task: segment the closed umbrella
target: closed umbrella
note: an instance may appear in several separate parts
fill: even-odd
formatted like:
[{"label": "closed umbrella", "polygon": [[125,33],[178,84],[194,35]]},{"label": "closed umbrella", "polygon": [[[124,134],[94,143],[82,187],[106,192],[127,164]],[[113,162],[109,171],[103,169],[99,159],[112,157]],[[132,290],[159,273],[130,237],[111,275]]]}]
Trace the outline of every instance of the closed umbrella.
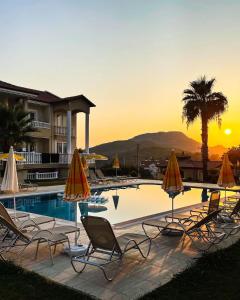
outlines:
[{"label": "closed umbrella", "polygon": [[225,202],[226,200],[226,189],[229,188],[230,188],[236,185],[232,170],[230,161],[229,160],[228,155],[226,152],[223,157],[223,160],[219,176],[217,184],[225,189]]},{"label": "closed umbrella", "polygon": [[120,169],[120,164],[117,153],[116,155],[113,162],[113,167],[116,171],[116,178],[117,176],[117,170]]},{"label": "closed umbrella", "polygon": [[172,200],[172,218],[173,220],[174,200],[175,196],[179,194],[184,188],[183,186],[180,172],[179,167],[176,156],[174,151],[172,151],[168,163],[165,175],[163,181],[162,187],[169,195],[169,196]]},{"label": "closed umbrella", "polygon": [[16,203],[15,194],[20,191],[19,190],[18,180],[16,164],[16,159],[14,153],[13,148],[11,145],[8,155],[5,155],[5,158],[7,158],[7,162],[5,170],[4,175],[1,186],[1,190],[8,193],[12,193],[13,194],[14,208],[14,212],[16,217]]},{"label": "closed umbrella", "polygon": [[[85,201],[89,198],[90,194],[90,189],[85,173],[81,159],[78,151],[77,148],[74,152],[69,170],[68,176],[65,188],[64,195],[64,200],[72,202]],[[77,227],[77,204],[76,206],[75,217],[75,222]],[[77,244],[77,242],[75,239],[75,244]]]}]

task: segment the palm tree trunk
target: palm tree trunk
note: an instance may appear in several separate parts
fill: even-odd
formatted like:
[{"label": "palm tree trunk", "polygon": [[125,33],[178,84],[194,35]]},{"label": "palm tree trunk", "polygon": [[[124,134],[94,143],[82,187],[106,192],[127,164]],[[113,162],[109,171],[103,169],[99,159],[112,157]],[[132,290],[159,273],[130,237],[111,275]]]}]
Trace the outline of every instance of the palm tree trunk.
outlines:
[{"label": "palm tree trunk", "polygon": [[202,115],[202,135],[201,133],[202,141],[202,145],[201,152],[202,156],[203,172],[203,182],[207,182],[208,180],[208,121]]}]

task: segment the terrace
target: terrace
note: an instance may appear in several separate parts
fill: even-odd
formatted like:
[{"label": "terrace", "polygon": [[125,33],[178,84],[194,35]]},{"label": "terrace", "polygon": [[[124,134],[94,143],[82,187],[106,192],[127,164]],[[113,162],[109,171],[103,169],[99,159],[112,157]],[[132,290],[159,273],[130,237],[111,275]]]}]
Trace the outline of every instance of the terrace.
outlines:
[{"label": "terrace", "polygon": [[[62,253],[63,248],[58,245],[54,260],[54,266],[51,265],[46,246],[41,246],[38,259],[34,261],[35,245],[32,245],[27,248],[20,260],[15,256],[11,255],[15,262],[20,264],[25,269],[35,272],[40,275],[55,282],[100,299],[136,299],[169,282],[178,274],[192,266],[201,255],[193,246],[187,238],[183,245],[181,237],[171,237],[162,235],[153,241],[152,248],[149,256],[146,260],[141,258],[136,251],[129,252],[124,258],[120,267],[117,265],[110,267],[110,271],[116,268],[118,269],[117,275],[112,283],[107,282],[100,271],[91,267],[87,267],[83,273],[79,275],[74,272],[70,263],[70,258],[66,255]],[[127,222],[123,224],[115,224],[114,229],[117,236],[127,232],[142,233],[141,220],[131,222]],[[38,191],[34,193],[35,195],[55,191],[62,191],[63,186],[58,186],[54,187],[40,187]],[[222,250],[235,242],[240,238],[240,232],[232,238],[225,240],[219,246]],[[81,228],[80,243],[84,244],[88,244],[88,239],[82,226],[79,222],[79,227]],[[189,210],[194,207],[200,207],[202,204],[191,206],[175,210],[178,212],[184,212]],[[58,219],[56,225],[73,224],[73,222]],[[153,216],[156,219],[163,218],[167,212]],[[149,180],[137,180],[138,184],[139,183],[154,183]],[[74,243],[74,235],[70,236],[71,243]],[[206,184],[205,187],[213,188],[216,186]],[[120,186],[120,183],[114,183],[113,187]],[[218,249],[215,247],[210,251],[214,252]],[[153,181],[158,185],[161,181]],[[233,191],[240,190],[237,186]],[[195,185],[200,188],[200,183]],[[153,234],[154,230],[149,232]],[[37,215],[31,214],[32,217]]]},{"label": "terrace", "polygon": [[[74,272],[70,263],[69,257],[62,254],[62,249],[60,245],[54,257],[54,263],[53,267],[48,259],[48,253],[46,247],[42,246],[39,256],[37,260],[33,260],[35,247],[31,246],[26,250],[21,260],[16,261],[23,267],[28,270],[33,271],[46,278],[97,298],[98,299],[136,299],[169,282],[177,274],[183,271],[194,263],[196,259],[201,255],[191,245],[188,240],[183,246],[180,238],[176,237],[161,236],[153,242],[152,249],[148,259],[144,260],[135,252],[131,252],[124,258],[115,278],[112,283],[107,282],[100,271],[88,266],[83,273],[79,275]],[[128,232],[142,233],[141,224],[133,224],[123,228],[114,227],[116,235]],[[86,244],[88,241],[86,234],[80,224],[81,230],[81,243]],[[220,247],[223,248],[227,247],[233,242],[228,240],[222,243]],[[66,224],[65,222],[58,220],[58,225]],[[70,242],[74,242],[73,235]],[[236,235],[235,240],[240,238]]]}]

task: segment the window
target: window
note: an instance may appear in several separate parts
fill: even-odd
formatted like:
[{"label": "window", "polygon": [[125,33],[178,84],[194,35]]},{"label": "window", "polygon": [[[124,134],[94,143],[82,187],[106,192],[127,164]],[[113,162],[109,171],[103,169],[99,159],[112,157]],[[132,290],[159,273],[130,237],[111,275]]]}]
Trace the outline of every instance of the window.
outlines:
[{"label": "window", "polygon": [[63,126],[63,115],[61,114],[57,114],[56,121],[56,126],[61,127]]},{"label": "window", "polygon": [[57,144],[57,153],[62,154],[66,154],[67,152],[67,143],[63,142],[57,142],[56,146]]},{"label": "window", "polygon": [[30,111],[29,114],[29,118],[33,120],[37,120],[37,112],[35,111]]}]

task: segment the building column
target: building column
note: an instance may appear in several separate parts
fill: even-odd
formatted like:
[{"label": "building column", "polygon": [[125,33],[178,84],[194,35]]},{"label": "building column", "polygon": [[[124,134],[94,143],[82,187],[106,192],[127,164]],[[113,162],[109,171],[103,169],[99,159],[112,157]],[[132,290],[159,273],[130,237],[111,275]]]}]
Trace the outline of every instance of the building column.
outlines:
[{"label": "building column", "polygon": [[89,153],[89,113],[85,113],[85,152],[88,153]]},{"label": "building column", "polygon": [[68,110],[67,113],[67,127],[66,131],[67,130],[66,134],[67,140],[67,154],[71,154],[72,152],[72,145],[71,141],[72,137],[72,114],[71,110]]}]

